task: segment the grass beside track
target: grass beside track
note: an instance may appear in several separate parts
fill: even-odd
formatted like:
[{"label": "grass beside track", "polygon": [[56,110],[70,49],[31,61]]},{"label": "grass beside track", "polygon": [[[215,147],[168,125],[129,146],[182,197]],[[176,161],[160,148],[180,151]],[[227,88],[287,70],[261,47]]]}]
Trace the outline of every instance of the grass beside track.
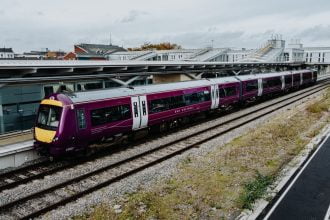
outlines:
[{"label": "grass beside track", "polygon": [[192,156],[185,158],[178,166],[177,170],[170,179],[162,180],[149,189],[144,189],[113,202],[119,204],[121,209],[118,214],[111,206],[103,204],[96,207],[92,213],[75,217],[75,219],[223,219],[234,218],[245,208],[251,208],[256,199],[266,196],[265,191],[277,176],[280,170],[299,153],[322,128],[330,122],[330,90],[329,88],[322,98],[309,104],[304,108],[285,112],[257,128],[250,130],[245,134],[203,156],[196,157]]}]

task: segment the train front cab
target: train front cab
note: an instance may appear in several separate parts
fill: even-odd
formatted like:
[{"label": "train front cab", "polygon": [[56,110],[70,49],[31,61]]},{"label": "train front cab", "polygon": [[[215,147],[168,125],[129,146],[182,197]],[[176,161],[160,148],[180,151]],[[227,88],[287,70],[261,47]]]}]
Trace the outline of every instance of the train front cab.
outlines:
[{"label": "train front cab", "polygon": [[59,130],[61,121],[61,117],[63,110],[63,106],[62,102],[54,100],[46,99],[41,102],[38,113],[36,123],[34,130],[34,137],[35,141],[34,143],[34,147],[40,154],[45,155],[52,155],[56,156],[62,154],[63,149],[60,146],[60,142],[58,137],[59,135]]}]

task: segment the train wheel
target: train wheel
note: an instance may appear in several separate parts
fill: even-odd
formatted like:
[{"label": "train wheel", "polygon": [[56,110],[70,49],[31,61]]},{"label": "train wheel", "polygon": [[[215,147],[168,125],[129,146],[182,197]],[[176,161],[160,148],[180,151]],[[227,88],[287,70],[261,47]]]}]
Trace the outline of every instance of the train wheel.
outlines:
[{"label": "train wheel", "polygon": [[165,122],[159,125],[159,132],[161,133],[169,131],[168,130],[168,124]]},{"label": "train wheel", "polygon": [[95,149],[93,148],[87,147],[85,150],[85,156],[88,157],[92,156],[95,152]]},{"label": "train wheel", "polygon": [[190,118],[188,117],[183,117],[182,119],[181,117],[180,124],[182,125],[186,125],[190,123]]}]

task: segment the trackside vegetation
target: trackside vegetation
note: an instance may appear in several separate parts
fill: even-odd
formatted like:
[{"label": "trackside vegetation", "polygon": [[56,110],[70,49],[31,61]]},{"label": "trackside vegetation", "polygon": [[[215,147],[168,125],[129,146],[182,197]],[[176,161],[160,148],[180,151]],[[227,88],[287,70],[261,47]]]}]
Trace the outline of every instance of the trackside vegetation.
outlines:
[{"label": "trackside vegetation", "polygon": [[[189,156],[177,165],[177,169],[170,178],[162,179],[151,187],[142,189],[134,193],[125,195],[121,198],[116,198],[111,205],[103,204],[95,207],[93,212],[75,217],[75,219],[232,219],[238,216],[243,209],[251,209],[256,199],[268,197],[265,193],[268,186],[273,183],[282,168],[305,148],[305,147],[320,131],[325,126],[330,123],[330,88],[320,98],[306,102],[302,106],[283,112],[266,122],[224,145],[220,143],[214,150],[201,156]],[[114,205],[120,205],[120,210],[114,209]]]},{"label": "trackside vegetation", "polygon": [[259,172],[254,180],[244,185],[244,190],[240,198],[242,206],[242,208],[249,209],[251,209],[253,204],[257,199],[262,198],[266,191],[268,186],[272,183],[274,178],[270,176],[263,176]]}]

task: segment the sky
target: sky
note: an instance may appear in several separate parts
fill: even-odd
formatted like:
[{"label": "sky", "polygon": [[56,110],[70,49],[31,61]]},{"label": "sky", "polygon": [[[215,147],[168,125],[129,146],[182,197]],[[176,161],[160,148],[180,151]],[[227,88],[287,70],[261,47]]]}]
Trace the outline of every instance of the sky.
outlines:
[{"label": "sky", "polygon": [[281,35],[288,43],[292,39],[300,39],[304,46],[330,46],[330,0],[199,0],[166,0],[162,1],[152,0],[45,0],[0,0],[0,47],[12,47],[16,53],[33,50],[43,50],[47,48],[55,50],[73,51],[73,44],[86,43],[94,43],[109,44],[111,39],[112,44],[126,47],[137,47],[147,42],[152,43],[169,42],[178,44],[185,48],[201,48],[213,45],[214,47],[259,48],[275,34]]}]

